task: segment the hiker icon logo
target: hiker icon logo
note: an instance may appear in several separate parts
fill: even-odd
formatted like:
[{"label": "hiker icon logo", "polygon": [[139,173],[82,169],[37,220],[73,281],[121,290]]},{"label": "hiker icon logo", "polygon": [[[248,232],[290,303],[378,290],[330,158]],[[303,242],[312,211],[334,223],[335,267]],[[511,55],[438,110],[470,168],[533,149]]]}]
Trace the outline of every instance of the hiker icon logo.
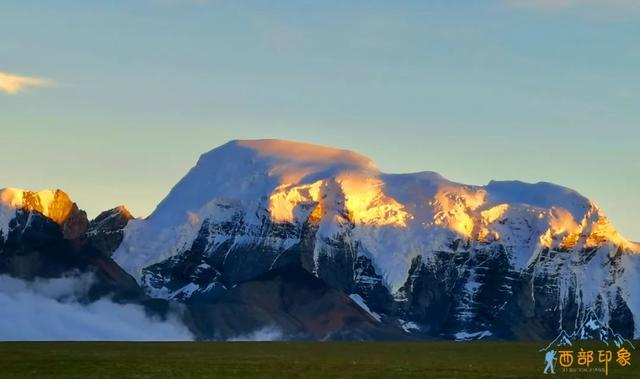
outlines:
[{"label": "hiker icon logo", "polygon": [[636,348],[630,341],[614,331],[604,322],[597,317],[593,311],[588,311],[584,317],[580,327],[572,335],[562,330],[556,338],[547,347],[538,351],[544,352],[544,362],[543,375],[553,375],[567,373],[601,373],[608,377],[610,368],[613,364],[621,368],[632,366],[632,352]]}]

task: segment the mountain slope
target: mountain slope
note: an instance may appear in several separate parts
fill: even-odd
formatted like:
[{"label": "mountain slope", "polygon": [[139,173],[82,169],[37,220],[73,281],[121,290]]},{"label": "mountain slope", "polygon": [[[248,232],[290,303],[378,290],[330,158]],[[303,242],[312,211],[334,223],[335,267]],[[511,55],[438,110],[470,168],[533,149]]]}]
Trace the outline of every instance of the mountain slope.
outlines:
[{"label": "mountain slope", "polygon": [[622,238],[595,203],[569,189],[547,183],[492,182],[485,186],[470,186],[449,181],[434,173],[384,174],[368,159],[353,152],[278,140],[232,141],[201,156],[197,163],[158,206],[148,219],[129,221],[113,258],[140,283],[149,296],[186,302],[216,301],[233,287],[283,267],[300,267],[345,293],[358,295],[386,323],[408,328],[413,335],[454,338],[458,335],[489,335],[501,338],[552,338],[592,310],[626,336],[638,335],[640,322],[637,245]]}]

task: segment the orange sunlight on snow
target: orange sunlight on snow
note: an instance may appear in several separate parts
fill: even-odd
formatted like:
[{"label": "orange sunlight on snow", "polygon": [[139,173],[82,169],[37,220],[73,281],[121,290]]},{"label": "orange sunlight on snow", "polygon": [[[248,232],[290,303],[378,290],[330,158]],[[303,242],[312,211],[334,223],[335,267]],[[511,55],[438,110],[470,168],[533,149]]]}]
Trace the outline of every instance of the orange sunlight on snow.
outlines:
[{"label": "orange sunlight on snow", "polygon": [[43,190],[38,192],[29,191],[16,188],[5,188],[0,191],[0,203],[9,206],[13,208],[24,209],[31,211],[36,211],[60,224],[64,222],[72,210],[73,204],[68,195],[62,191]]}]

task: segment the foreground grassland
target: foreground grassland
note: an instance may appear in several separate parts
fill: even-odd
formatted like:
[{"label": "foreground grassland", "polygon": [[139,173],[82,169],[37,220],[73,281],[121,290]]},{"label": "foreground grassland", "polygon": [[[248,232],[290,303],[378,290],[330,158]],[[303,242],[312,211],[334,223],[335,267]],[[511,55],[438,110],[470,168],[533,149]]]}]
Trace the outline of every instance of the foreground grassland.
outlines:
[{"label": "foreground grassland", "polygon": [[[240,342],[236,343],[0,343],[0,378],[233,378],[493,378],[542,378],[543,354],[536,351],[543,346],[539,343],[476,342],[469,343],[434,342],[414,343],[263,343]],[[614,361],[609,371],[609,378],[640,378],[640,351],[634,351],[632,366],[618,369]],[[554,377],[569,378],[604,378],[604,372],[575,374],[559,374]]]}]

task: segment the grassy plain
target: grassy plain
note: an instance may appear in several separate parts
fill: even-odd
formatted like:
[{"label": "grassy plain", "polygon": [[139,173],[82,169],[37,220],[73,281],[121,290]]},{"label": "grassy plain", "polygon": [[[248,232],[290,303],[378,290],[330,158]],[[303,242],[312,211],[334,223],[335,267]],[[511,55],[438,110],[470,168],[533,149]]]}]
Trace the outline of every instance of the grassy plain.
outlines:
[{"label": "grassy plain", "polygon": [[[244,378],[472,378],[542,378],[543,354],[537,351],[545,344],[528,342],[481,342],[463,343],[441,342],[389,343],[292,342],[162,343],[106,343],[57,342],[53,343],[0,343],[0,379],[19,378]],[[640,361],[624,368],[617,367],[615,361],[610,365],[609,378],[640,378]],[[606,376],[601,372],[560,373],[555,377],[570,378],[598,378]],[[593,362],[592,367],[602,366]]]}]

